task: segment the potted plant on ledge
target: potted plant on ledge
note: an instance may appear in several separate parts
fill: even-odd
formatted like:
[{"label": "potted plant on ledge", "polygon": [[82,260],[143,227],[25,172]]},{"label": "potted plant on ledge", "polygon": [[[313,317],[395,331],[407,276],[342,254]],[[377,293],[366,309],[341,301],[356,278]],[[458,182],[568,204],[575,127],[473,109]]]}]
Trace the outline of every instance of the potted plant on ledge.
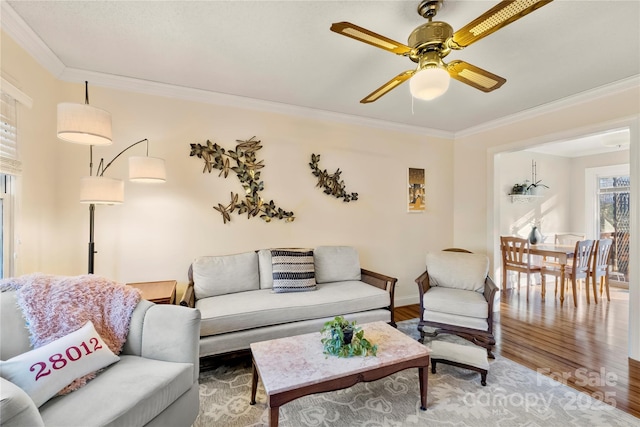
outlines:
[{"label": "potted plant on ledge", "polygon": [[543,180],[539,180],[535,182],[534,182],[527,187],[527,190],[528,194],[533,195],[539,195],[541,187],[542,188],[550,188],[546,185],[541,183],[542,181]]}]

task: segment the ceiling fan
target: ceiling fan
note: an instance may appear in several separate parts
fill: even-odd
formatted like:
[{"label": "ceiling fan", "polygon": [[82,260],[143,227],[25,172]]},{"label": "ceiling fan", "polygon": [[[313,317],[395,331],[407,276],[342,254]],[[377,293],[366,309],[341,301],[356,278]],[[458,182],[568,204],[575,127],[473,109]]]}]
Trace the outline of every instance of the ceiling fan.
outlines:
[{"label": "ceiling fan", "polygon": [[551,2],[553,0],[506,0],[502,1],[454,33],[452,27],[445,22],[433,21],[444,0],[422,0],[416,11],[429,22],[415,28],[408,38],[408,46],[348,22],[332,23],[331,31],[406,57],[418,64],[416,69],[404,71],[396,76],[362,99],[361,103],[372,103],[410,78],[410,91],[414,97],[427,100],[433,99],[443,94],[448,88],[450,77],[484,92],[490,92],[499,88],[505,83],[506,79],[464,61],[456,60],[444,64],[443,59],[453,50],[460,50]]}]

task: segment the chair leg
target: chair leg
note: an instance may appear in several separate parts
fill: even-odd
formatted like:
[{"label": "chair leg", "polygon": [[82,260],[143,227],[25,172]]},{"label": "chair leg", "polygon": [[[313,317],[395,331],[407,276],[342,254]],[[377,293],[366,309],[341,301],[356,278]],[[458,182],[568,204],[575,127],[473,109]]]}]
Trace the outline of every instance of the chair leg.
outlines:
[{"label": "chair leg", "polygon": [[575,276],[572,280],[572,287],[573,293],[574,307],[577,307],[577,300],[576,281]]},{"label": "chair leg", "polygon": [[607,301],[610,301],[610,296],[609,283],[609,279],[607,274],[600,279],[603,281],[604,281],[604,283],[606,291]]},{"label": "chair leg", "polygon": [[586,279],[587,281],[588,282],[590,278],[591,278],[593,289],[594,300],[595,304],[598,304],[597,290],[598,280],[596,280],[595,276],[591,277],[588,274]]},{"label": "chair leg", "polygon": [[545,300],[546,290],[546,283],[545,278],[543,273],[540,273],[541,283],[541,291],[542,295],[541,299],[544,303]]},{"label": "chair leg", "polygon": [[584,280],[585,280],[585,284],[586,296],[587,304],[590,304],[590,294],[589,296],[590,291],[589,287],[588,274],[587,275]]}]

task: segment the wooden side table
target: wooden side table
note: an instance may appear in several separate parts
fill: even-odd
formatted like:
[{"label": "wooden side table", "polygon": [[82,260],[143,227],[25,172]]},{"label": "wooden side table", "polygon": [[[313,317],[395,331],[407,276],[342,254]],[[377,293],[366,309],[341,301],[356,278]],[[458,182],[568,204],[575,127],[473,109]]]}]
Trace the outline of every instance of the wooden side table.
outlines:
[{"label": "wooden side table", "polygon": [[177,280],[168,280],[166,281],[144,282],[130,283],[126,284],[142,290],[142,298],[157,304],[175,304]]}]

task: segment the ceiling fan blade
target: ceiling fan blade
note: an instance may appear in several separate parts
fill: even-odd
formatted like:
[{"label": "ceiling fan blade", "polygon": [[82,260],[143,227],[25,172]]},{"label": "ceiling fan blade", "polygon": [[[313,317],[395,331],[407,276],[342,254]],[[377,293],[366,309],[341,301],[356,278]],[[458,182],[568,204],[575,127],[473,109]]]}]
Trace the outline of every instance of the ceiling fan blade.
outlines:
[{"label": "ceiling fan blade", "polygon": [[361,100],[360,103],[370,103],[375,101],[384,95],[410,78],[415,74],[416,70],[409,70],[399,74],[371,93]]},{"label": "ceiling fan blade", "polygon": [[447,70],[452,78],[469,85],[484,92],[490,92],[499,88],[506,82],[506,79],[463,61],[455,60],[446,65]]},{"label": "ceiling fan blade", "polygon": [[348,22],[340,22],[338,23],[333,23],[329,29],[334,32],[388,51],[401,55],[408,54],[411,50],[411,48],[403,44],[365,29],[363,28]]},{"label": "ceiling fan blade", "polygon": [[454,33],[453,40],[453,48],[461,49],[489,35],[545,5],[553,0],[503,0],[494,7],[490,9],[474,20]]}]

